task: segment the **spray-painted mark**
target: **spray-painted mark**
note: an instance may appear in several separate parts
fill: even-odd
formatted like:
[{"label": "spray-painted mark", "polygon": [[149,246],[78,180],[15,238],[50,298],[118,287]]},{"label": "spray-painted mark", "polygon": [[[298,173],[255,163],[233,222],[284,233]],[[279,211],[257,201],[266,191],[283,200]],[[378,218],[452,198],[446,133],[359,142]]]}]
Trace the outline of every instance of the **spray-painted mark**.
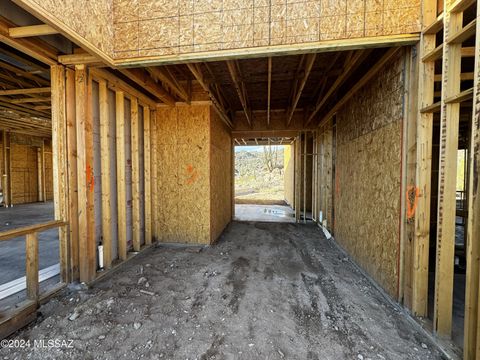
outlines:
[{"label": "spray-painted mark", "polygon": [[93,168],[89,165],[87,165],[86,170],[87,189],[92,192],[94,191],[94,186],[95,182],[94,177],[94,173]]},{"label": "spray-painted mark", "polygon": [[413,185],[411,185],[407,187],[406,196],[406,203],[407,207],[406,212],[407,220],[410,220],[414,218],[420,192],[419,188]]},{"label": "spray-painted mark", "polygon": [[187,164],[186,172],[188,177],[186,181],[187,184],[190,185],[197,181],[198,176],[198,172],[194,167],[193,165],[189,164],[188,166]]}]

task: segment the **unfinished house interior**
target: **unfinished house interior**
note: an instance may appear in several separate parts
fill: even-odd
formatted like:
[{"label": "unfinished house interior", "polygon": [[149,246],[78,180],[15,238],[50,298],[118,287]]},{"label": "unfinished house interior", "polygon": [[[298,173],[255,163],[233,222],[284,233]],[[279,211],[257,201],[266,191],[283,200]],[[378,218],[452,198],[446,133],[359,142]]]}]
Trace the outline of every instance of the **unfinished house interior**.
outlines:
[{"label": "unfinished house interior", "polygon": [[[0,356],[4,359],[142,359],[480,359],[480,36],[480,11],[476,0],[64,0],[0,0],[0,340]],[[290,215],[284,221],[242,220],[235,203],[235,156],[237,146],[283,145],[284,201]]]}]

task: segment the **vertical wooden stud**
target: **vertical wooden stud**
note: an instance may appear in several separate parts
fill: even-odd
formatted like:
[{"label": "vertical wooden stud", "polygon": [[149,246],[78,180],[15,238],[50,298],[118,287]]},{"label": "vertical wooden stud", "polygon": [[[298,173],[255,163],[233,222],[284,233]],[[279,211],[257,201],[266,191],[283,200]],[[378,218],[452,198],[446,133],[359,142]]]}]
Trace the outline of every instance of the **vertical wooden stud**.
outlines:
[{"label": "vertical wooden stud", "polygon": [[132,155],[132,213],[133,245],[134,251],[140,251],[141,246],[140,241],[141,236],[140,231],[140,169],[139,146],[139,128],[138,99],[131,97],[131,121]]},{"label": "vertical wooden stud", "polygon": [[467,265],[466,276],[465,313],[464,338],[464,359],[469,360],[480,359],[480,263],[480,177],[480,69],[480,8],[477,3],[476,44],[473,95],[473,106],[469,152],[468,192],[467,196],[468,212],[466,246],[466,261]]},{"label": "vertical wooden stud", "polygon": [[[52,138],[53,160],[53,179],[55,220],[68,221],[68,204],[67,181],[67,147],[66,138],[67,134],[66,129],[66,107],[65,96],[66,92],[65,85],[65,68],[60,65],[53,65],[51,68],[51,92],[52,114]],[[66,282],[70,280],[69,239],[66,226],[59,228],[60,265],[62,281]]]},{"label": "vertical wooden stud", "polygon": [[37,301],[39,293],[38,260],[38,237],[36,232],[26,235],[26,279],[27,299]]},{"label": "vertical wooden stud", "polygon": [[108,107],[108,90],[106,80],[99,80],[99,104],[100,126],[101,168],[101,182],[102,192],[101,196],[102,202],[102,228],[103,250],[103,260],[105,269],[110,269],[112,261],[112,232],[111,195],[110,171],[111,167],[110,138],[110,121]]},{"label": "vertical wooden stud", "polygon": [[150,116],[151,112],[148,106],[143,106],[144,138],[144,189],[145,221],[145,244],[149,246],[152,242],[152,206],[151,177],[152,177],[151,170],[151,120]]},{"label": "vertical wooden stud", "polygon": [[[458,138],[459,132],[460,103],[446,103],[445,99],[460,93],[461,51],[462,44],[456,44],[445,42],[443,50],[442,83],[442,100],[440,120],[440,153],[438,203],[437,232],[437,255],[435,279],[435,297],[433,322],[434,330],[440,337],[451,337],[453,302],[454,257],[455,245],[456,190]],[[444,17],[444,34],[445,40],[462,29],[463,13],[451,13],[445,10]]]},{"label": "vertical wooden stud", "polygon": [[37,181],[38,195],[37,199],[40,203],[44,201],[43,194],[43,176],[42,169],[43,171],[42,160],[42,150],[40,146],[38,149],[37,147]]},{"label": "vertical wooden stud", "polygon": [[68,190],[68,200],[70,248],[70,256],[71,278],[73,282],[79,280],[79,219],[78,196],[78,187],[77,178],[78,174],[77,165],[77,145],[76,122],[75,89],[75,71],[67,68],[66,73],[66,116],[67,126],[66,130],[67,134],[67,154]]},{"label": "vertical wooden stud", "polygon": [[297,136],[294,144],[295,148],[294,166],[295,172],[294,184],[295,190],[295,197],[294,201],[295,207],[295,213],[296,223],[300,222],[301,214],[301,169],[302,165],[301,158],[301,144],[302,146],[301,138],[301,134]]},{"label": "vertical wooden stud", "polygon": [[123,91],[116,91],[116,145],[117,165],[116,163],[117,179],[118,225],[118,247],[119,257],[122,261],[127,259],[127,221],[126,182],[126,165],[125,142],[125,114],[124,95]]},{"label": "vertical wooden stud", "polygon": [[157,126],[156,111],[152,111],[151,120],[151,127],[150,131],[151,141],[151,169],[150,167],[152,181],[151,182],[151,192],[152,222],[153,220],[152,229],[153,235],[156,241],[158,238],[159,234],[158,232],[159,214],[157,210],[157,197],[158,189],[157,170],[158,166],[157,161]]},{"label": "vertical wooden stud", "polygon": [[47,201],[46,184],[46,172],[45,153],[45,139],[42,139],[41,154],[42,174],[42,185],[43,185],[41,190],[42,192],[42,197],[44,202]]},{"label": "vertical wooden stud", "polygon": [[303,156],[303,169],[302,173],[303,181],[302,193],[303,201],[303,222],[306,223],[306,214],[307,206],[306,208],[307,200],[307,157],[308,159],[307,152],[307,145],[308,133],[304,131]]},{"label": "vertical wooden stud", "polygon": [[2,144],[3,150],[2,148],[3,162],[3,168],[2,181],[3,181],[2,185],[4,201],[5,206],[7,207],[10,205],[9,196],[9,178],[8,174],[9,168],[8,160],[7,139],[7,131],[3,129],[2,134]]},{"label": "vertical wooden stud", "polygon": [[[416,160],[416,183],[415,192],[419,194],[414,219],[415,234],[413,246],[412,265],[413,269],[412,276],[412,314],[419,316],[426,316],[428,301],[428,276],[430,224],[431,175],[432,155],[432,143],[433,113],[420,113],[419,111],[416,130],[417,143]],[[434,96],[434,85],[435,65],[433,61],[419,63],[419,75],[418,108],[422,109],[433,104]],[[435,48],[435,35],[422,34],[420,44],[420,58]],[[424,24],[428,26],[436,20],[436,7],[433,2],[425,1],[423,11]]]},{"label": "vertical wooden stud", "polygon": [[94,188],[93,151],[93,123],[91,107],[91,85],[85,65],[75,65],[75,72],[76,117],[77,146],[78,152],[77,151],[78,205],[79,233],[79,269],[80,281],[88,282],[95,277],[95,273],[96,247],[94,234],[95,234],[93,214],[94,206],[93,200]]}]

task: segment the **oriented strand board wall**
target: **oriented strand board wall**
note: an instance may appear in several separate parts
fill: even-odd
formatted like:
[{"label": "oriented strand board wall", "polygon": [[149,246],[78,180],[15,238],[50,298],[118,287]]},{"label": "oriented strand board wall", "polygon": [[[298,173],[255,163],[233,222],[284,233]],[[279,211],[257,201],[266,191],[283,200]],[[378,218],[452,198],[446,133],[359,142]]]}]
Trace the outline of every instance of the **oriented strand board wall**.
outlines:
[{"label": "oriented strand board wall", "polygon": [[[13,133],[10,135],[11,141],[11,160],[12,194],[12,203],[15,205],[27,203],[37,202],[39,197],[38,180],[38,159],[37,151],[42,147],[42,138],[26,135]],[[45,168],[46,200],[53,200],[53,175],[51,146],[50,142],[46,140],[45,151]],[[3,159],[2,144],[0,140],[0,159]],[[3,172],[3,162],[1,167]]]},{"label": "oriented strand board wall", "polygon": [[51,141],[49,141],[45,140],[45,175],[46,197],[46,201],[50,201],[54,199],[53,186],[53,159],[52,146]]},{"label": "oriented strand board wall", "polygon": [[218,116],[216,111],[211,106],[210,114],[211,118],[210,127],[211,134],[210,153],[210,183],[211,217],[210,221],[211,225],[211,231],[210,238],[212,243],[219,237],[232,218],[232,141],[230,132]]},{"label": "oriented strand board wall", "polygon": [[[420,0],[393,0],[375,1],[353,0],[242,0],[221,0],[203,1],[181,0],[149,0],[143,1],[113,0],[114,55],[116,59],[195,53],[209,51],[259,47],[316,42],[326,40],[333,40],[420,32]],[[45,1],[49,5],[53,0]]]},{"label": "oriented strand board wall", "polygon": [[295,173],[293,156],[294,152],[293,145],[284,145],[284,186],[285,200],[290,206],[294,206],[294,175]]},{"label": "oriented strand board wall", "polygon": [[397,296],[398,284],[399,230],[401,174],[401,137],[403,113],[403,101],[404,83],[403,79],[404,57],[400,56],[385,67],[381,72],[338,112],[337,123],[337,146],[335,210],[335,238],[369,274],[393,297]]},{"label": "oriented strand board wall", "polygon": [[57,24],[62,24],[67,28],[82,37],[104,53],[110,56],[113,56],[113,39],[114,35],[113,28],[113,0],[64,0],[60,1],[56,0],[16,0],[17,3],[29,9],[39,7],[49,14]]},{"label": "oriented strand board wall", "polygon": [[194,243],[210,244],[210,169],[209,165],[210,147],[210,105],[190,105],[192,106],[158,107],[157,112],[159,159],[158,180],[160,196],[159,218],[160,226],[160,241],[167,242]]}]

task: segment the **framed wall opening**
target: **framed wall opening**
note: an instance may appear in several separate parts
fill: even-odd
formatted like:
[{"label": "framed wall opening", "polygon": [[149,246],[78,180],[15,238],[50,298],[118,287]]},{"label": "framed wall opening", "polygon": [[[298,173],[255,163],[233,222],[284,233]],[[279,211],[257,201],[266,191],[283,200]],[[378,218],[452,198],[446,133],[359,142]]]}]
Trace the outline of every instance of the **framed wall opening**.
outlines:
[{"label": "framed wall opening", "polygon": [[255,138],[253,139],[236,139],[234,147],[234,184],[235,220],[244,221],[290,222],[295,222],[294,199],[295,187],[294,138]]}]

